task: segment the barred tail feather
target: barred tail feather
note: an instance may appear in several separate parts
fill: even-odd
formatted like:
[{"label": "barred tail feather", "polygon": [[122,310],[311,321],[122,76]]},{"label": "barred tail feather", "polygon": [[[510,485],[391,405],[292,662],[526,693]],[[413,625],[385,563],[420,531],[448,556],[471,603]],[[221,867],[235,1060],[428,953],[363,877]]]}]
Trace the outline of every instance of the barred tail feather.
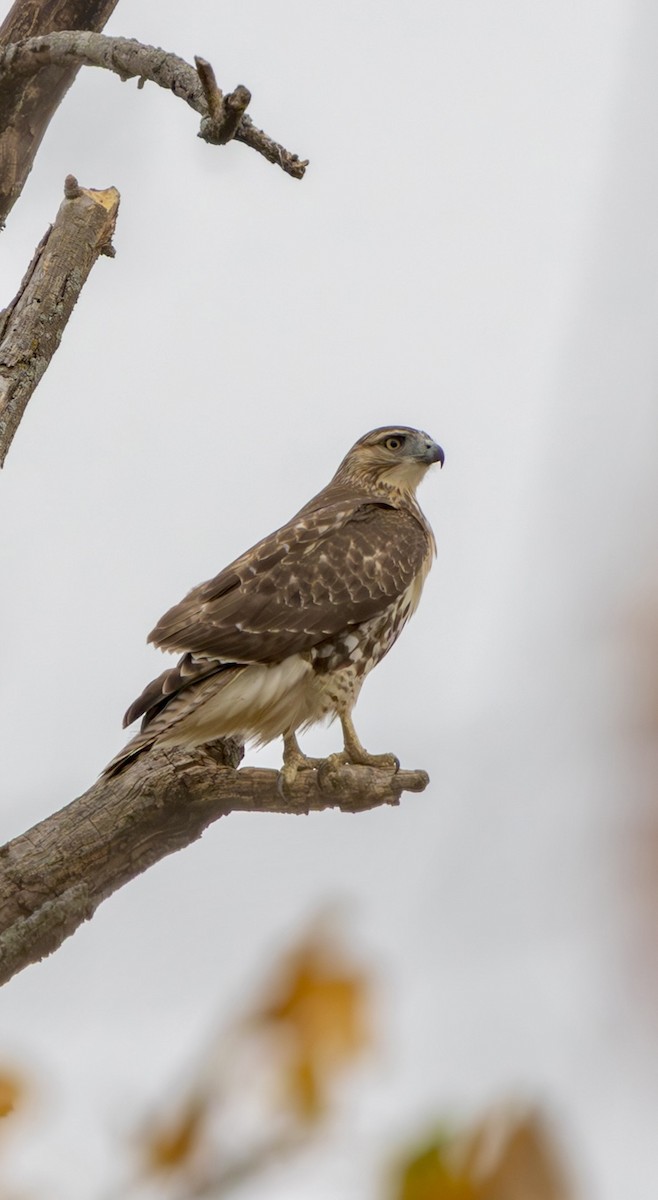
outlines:
[{"label": "barred tail feather", "polygon": [[128,711],[127,717],[136,717],[143,713],[142,730],[105,769],[105,775],[116,774],[150,746],[200,745],[219,737],[252,738],[262,745],[285,733],[322,716],[326,709],[314,686],[313,669],[308,659],[300,655],[289,656],[280,663],[265,664],[259,663],[241,664],[195,659],[188,655],[173,669],[148,686]]},{"label": "barred tail feather", "polygon": [[203,686],[210,679],[218,687],[244,668],[210,659],[198,660],[188,654],[183,656],[176,666],[165,671],[148,685],[128,709],[123,720],[124,728],[142,716],[141,731],[110,761],[101,774],[108,777],[116,775],[157,742],[167,745],[194,743],[194,739],[177,730],[183,719],[194,711],[195,707],[206,699],[207,693]]},{"label": "barred tail feather", "polygon": [[157,739],[157,735],[138,734],[107,764],[101,773],[101,777],[113,778],[119,774],[138,757],[145,751],[151,749]]}]

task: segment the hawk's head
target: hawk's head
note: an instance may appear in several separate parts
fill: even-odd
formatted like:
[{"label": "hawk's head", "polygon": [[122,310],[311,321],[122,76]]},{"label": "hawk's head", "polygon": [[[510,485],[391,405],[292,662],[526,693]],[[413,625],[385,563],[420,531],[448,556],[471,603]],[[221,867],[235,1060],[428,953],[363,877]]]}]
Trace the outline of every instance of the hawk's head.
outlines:
[{"label": "hawk's head", "polygon": [[353,481],[365,482],[371,485],[380,483],[404,492],[413,492],[421,481],[429,466],[437,462],[442,466],[444,462],[444,451],[427,433],[405,426],[380,427],[367,433],[354,444],[339,467],[337,477]]}]

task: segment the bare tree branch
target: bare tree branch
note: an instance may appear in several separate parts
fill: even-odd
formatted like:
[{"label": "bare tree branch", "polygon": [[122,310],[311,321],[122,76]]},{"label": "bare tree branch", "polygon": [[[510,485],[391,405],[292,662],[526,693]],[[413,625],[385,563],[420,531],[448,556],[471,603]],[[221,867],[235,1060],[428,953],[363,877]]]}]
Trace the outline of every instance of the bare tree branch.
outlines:
[{"label": "bare tree branch", "polygon": [[111,243],[119,205],[119,194],[115,188],[98,191],[80,188],[74,177],[68,176],[65,186],[65,196],[54,222],[40,241],[17,295],[7,308],[0,313],[0,468],[4,463],[5,457],[30,398],[59,345],[64,329],[91,269],[100,254],[113,254]]},{"label": "bare tree branch", "polygon": [[[20,195],[49,122],[74,79],[78,69],[77,65],[52,66],[33,76],[4,77],[0,83],[0,228],[1,230],[13,205]],[[117,0],[16,0],[0,27],[0,47],[37,35],[64,30],[101,30],[116,7]]]},{"label": "bare tree branch", "polygon": [[254,126],[244,112],[250,99],[250,91],[241,85],[225,97],[217,86],[211,66],[203,59],[197,59],[197,70],[175,55],[130,39],[109,37],[95,33],[70,31],[31,38],[0,49],[0,121],[2,116],[2,87],[4,81],[36,73],[46,66],[67,67],[85,65],[107,69],[119,75],[123,81],[134,78],[151,81],[182,99],[202,117],[198,136],[211,144],[223,144],[233,139],[247,144],[293,177],[302,178],[308,163],[285,149]]},{"label": "bare tree branch", "polygon": [[89,919],[103,900],[155,862],[195,841],[209,824],[231,812],[306,813],[332,808],[355,813],[398,802],[402,791],[423,791],[429,781],[425,771],[400,771],[396,774],[369,767],[344,766],[300,773],[288,796],[281,793],[277,771],[251,768],[236,770],[242,754],[242,744],[225,738],[196,751],[162,750],[144,755],[117,777],[102,777],[80,797],[0,849],[0,985],[29,964],[54,951],[84,920]]}]

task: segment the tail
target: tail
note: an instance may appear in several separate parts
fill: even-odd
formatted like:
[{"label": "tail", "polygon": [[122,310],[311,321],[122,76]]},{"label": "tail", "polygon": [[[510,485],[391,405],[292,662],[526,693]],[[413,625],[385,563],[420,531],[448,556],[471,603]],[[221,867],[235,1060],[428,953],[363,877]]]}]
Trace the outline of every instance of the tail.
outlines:
[{"label": "tail", "polygon": [[[173,727],[195,707],[195,700],[200,701],[206,698],[205,690],[194,686],[202,683],[209,678],[228,671],[234,672],[237,664],[225,663],[209,659],[196,659],[189,653],[182,657],[177,666],[167,670],[149,684],[128,709],[123,719],[124,728],[141,716],[142,722],[140,731],[107,765],[101,773],[101,777],[115,777],[143,753],[149,750],[160,740],[171,746],[177,741],[171,737]],[[187,740],[181,736],[181,744]]]},{"label": "tail", "polygon": [[118,775],[144,752],[152,748],[157,739],[157,734],[149,735],[139,734],[130,741],[105,767],[101,773],[101,778],[111,778]]}]

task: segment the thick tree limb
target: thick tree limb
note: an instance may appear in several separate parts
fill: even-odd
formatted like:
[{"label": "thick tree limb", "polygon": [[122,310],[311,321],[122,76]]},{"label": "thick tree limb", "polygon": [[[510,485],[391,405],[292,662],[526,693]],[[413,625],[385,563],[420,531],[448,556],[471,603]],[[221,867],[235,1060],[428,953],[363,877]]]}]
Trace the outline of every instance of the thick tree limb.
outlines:
[{"label": "thick tree limb", "polygon": [[[21,193],[47,126],[77,73],[78,65],[70,63],[62,67],[53,65],[35,75],[5,77],[0,84],[0,230],[4,225],[8,214]],[[64,30],[101,30],[116,7],[117,0],[16,0],[0,27],[0,47],[34,36]]]},{"label": "thick tree limb", "polygon": [[280,793],[277,771],[250,768],[235,770],[243,752],[240,744],[227,738],[196,751],[170,750],[147,753],[117,777],[102,777],[79,798],[0,849],[0,985],[29,964],[54,951],[84,920],[89,919],[103,900],[155,862],[195,841],[210,823],[232,812],[306,813],[332,808],[358,813],[386,804],[397,804],[402,791],[423,791],[429,780],[424,771],[389,772],[368,767],[344,766],[300,773],[288,797]]},{"label": "thick tree limb", "polygon": [[85,65],[105,68],[119,75],[122,80],[137,78],[141,84],[147,79],[182,99],[202,117],[198,136],[213,144],[222,144],[233,139],[247,144],[293,177],[302,178],[308,164],[292,154],[255,127],[245,112],[250,96],[249,91],[241,85],[225,97],[217,86],[212,69],[205,59],[197,59],[197,70],[175,55],[130,39],[108,37],[96,33],[72,31],[31,38],[0,49],[0,123],[2,119],[2,89],[4,80],[11,81],[21,76],[32,75],[46,67],[67,67]]},{"label": "thick tree limb", "polygon": [[64,329],[91,269],[100,254],[113,254],[111,240],[115,227],[120,195],[113,187],[102,191],[80,188],[73,176],[68,176],[65,187],[65,197],[55,220],[40,242],[17,295],[8,307],[0,313],[0,463],[1,467],[29,400],[58,346]]}]

